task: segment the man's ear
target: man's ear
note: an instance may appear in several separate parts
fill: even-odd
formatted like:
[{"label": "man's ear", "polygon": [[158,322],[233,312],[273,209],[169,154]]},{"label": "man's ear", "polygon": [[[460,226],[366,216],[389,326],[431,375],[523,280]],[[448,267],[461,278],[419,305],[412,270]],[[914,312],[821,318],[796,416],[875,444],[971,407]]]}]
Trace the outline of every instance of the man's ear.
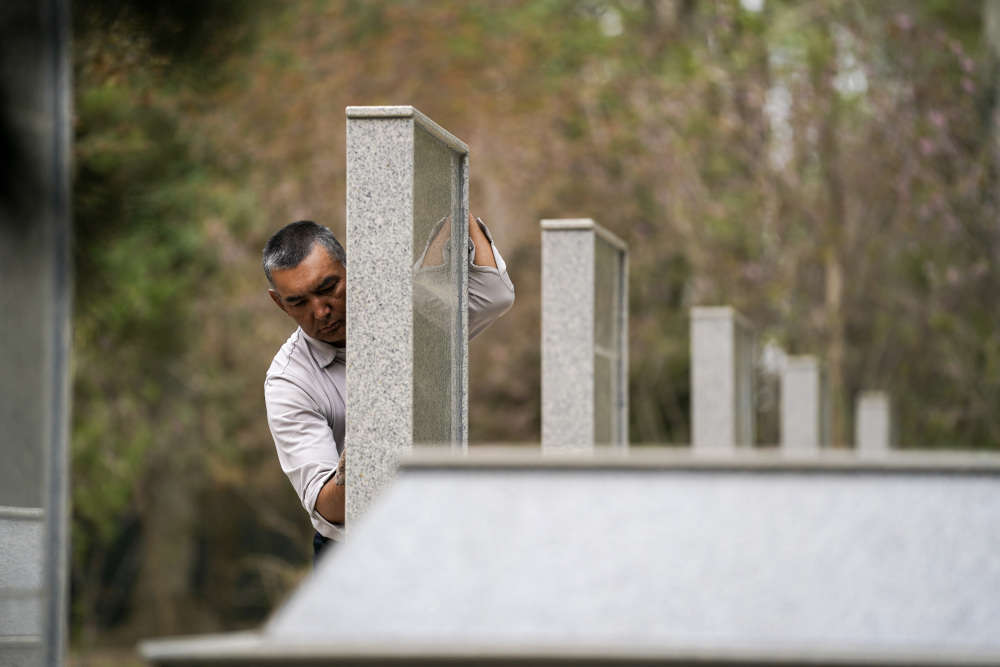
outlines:
[{"label": "man's ear", "polygon": [[268,292],[270,296],[277,306],[283,311],[287,314],[287,310],[280,297],[277,292],[273,289],[269,289]]}]

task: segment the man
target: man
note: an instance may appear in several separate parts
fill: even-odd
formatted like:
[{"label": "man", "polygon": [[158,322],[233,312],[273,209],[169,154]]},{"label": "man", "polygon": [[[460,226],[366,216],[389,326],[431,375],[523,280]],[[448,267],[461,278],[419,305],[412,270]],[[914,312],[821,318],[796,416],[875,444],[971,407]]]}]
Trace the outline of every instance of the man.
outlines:
[{"label": "man", "polygon": [[[268,420],[282,469],[288,477],[316,529],[314,552],[316,557],[330,541],[342,539],[345,511],[343,477],[346,385],[345,370],[347,256],[342,246],[327,228],[310,221],[299,221],[285,226],[269,240],[263,251],[263,268],[272,288],[268,291],[275,304],[299,325],[275,357],[265,379],[265,398]],[[485,225],[469,215],[469,336],[474,338],[511,307],[515,294],[504,263]],[[431,240],[422,259],[435,250]]]}]

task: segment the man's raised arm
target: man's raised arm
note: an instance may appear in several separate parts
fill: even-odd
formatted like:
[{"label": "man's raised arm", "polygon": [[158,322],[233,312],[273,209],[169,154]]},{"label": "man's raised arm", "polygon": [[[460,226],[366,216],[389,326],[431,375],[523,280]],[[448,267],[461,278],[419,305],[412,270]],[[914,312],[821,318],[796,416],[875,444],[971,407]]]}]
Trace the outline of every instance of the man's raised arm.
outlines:
[{"label": "man's raised arm", "polygon": [[472,339],[486,329],[512,306],[514,301],[514,287],[507,273],[506,265],[492,241],[492,237],[482,220],[474,219],[470,212],[469,221],[470,253],[469,258],[469,338]]},{"label": "man's raised arm", "polygon": [[346,448],[341,454],[339,463],[335,475],[323,485],[318,495],[315,508],[317,512],[330,523],[341,524],[345,523],[345,470]]}]

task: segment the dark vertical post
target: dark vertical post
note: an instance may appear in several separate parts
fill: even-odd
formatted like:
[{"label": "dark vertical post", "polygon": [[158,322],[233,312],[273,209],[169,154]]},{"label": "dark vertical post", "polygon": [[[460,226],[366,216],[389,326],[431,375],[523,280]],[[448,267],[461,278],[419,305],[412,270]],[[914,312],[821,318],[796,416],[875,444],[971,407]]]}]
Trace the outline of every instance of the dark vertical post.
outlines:
[{"label": "dark vertical post", "polygon": [[0,620],[0,663],[61,665],[64,661],[67,613],[69,358],[72,281],[70,246],[69,160],[71,111],[69,10],[67,0],[6,0],[0,4],[0,273],[0,461],[0,529],[7,558],[0,562],[0,577],[15,585],[0,592],[6,613]]}]

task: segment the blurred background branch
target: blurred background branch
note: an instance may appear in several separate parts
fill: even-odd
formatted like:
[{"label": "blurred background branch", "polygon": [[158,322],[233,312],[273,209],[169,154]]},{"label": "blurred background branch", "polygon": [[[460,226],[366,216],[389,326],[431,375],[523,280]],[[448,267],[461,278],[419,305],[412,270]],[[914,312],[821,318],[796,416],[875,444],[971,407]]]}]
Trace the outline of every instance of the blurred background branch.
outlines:
[{"label": "blurred background branch", "polygon": [[[1000,167],[997,106],[999,21],[996,1],[578,0],[287,2],[84,0],[75,6],[76,168],[74,195],[77,286],[74,401],[74,628],[82,662],[91,648],[153,635],[255,626],[307,566],[310,528],[277,464],[262,408],[262,375],[290,328],[266,297],[258,253],[269,235],[286,222],[309,217],[344,235],[344,108],[349,105],[412,104],[468,143],[472,153],[472,208],[490,224],[518,286],[518,305],[471,346],[470,430],[473,442],[537,442],[539,436],[540,218],[591,217],[630,243],[631,435],[638,444],[689,441],[688,308],[730,303],[754,320],[763,340],[793,353],[820,353],[830,366],[838,444],[849,441],[853,395],[865,388],[892,392],[904,447],[996,449],[1000,440],[994,409],[1000,402],[1000,241],[996,205]],[[777,400],[761,391],[758,442],[777,443]]]}]

